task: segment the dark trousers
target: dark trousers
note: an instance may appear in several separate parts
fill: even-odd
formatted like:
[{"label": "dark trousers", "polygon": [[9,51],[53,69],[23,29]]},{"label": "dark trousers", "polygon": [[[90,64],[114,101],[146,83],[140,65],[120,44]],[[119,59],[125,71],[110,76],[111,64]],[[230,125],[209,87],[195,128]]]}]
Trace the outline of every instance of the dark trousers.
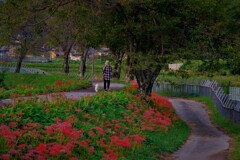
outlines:
[{"label": "dark trousers", "polygon": [[104,78],[104,90],[109,89],[110,85],[110,80],[105,80]]}]

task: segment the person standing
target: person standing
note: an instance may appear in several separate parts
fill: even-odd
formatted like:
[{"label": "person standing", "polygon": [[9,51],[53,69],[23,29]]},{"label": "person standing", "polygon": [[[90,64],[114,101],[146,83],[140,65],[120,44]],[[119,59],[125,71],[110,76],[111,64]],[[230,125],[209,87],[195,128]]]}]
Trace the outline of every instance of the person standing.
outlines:
[{"label": "person standing", "polygon": [[103,76],[104,84],[104,88],[105,92],[107,90],[109,90],[111,77],[112,70],[112,66],[111,68],[110,63],[108,59],[105,63],[105,66],[103,68]]}]

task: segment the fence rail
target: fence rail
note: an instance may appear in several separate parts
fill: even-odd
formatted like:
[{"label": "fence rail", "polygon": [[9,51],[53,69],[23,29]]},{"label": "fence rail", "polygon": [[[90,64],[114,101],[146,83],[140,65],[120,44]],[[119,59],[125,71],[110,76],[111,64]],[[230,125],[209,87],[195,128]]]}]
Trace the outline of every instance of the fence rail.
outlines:
[{"label": "fence rail", "polygon": [[240,89],[238,90],[237,91],[235,87],[230,88],[230,95],[226,94],[225,94],[223,89],[216,81],[208,80],[204,80],[199,83],[200,84],[192,83],[184,83],[180,81],[177,83],[169,83],[159,82],[154,85],[153,90],[161,93],[162,92],[174,93],[177,94],[195,96],[207,96],[211,98],[214,102],[216,106],[223,116],[228,118],[234,122],[236,122],[240,123],[240,102],[238,98],[237,99],[239,92],[240,94]]},{"label": "fence rail", "polygon": [[[31,68],[24,66],[22,66],[20,70],[20,73],[35,74],[40,74],[51,75],[45,71],[44,71],[40,69]],[[0,64],[0,72],[13,72],[11,73],[15,72],[16,66],[14,65],[10,65]]]},{"label": "fence rail", "polygon": [[[51,75],[53,75],[49,73],[40,69],[34,68],[30,68],[26,66],[22,65],[21,70],[20,68],[20,73],[33,74],[40,74],[49,75],[47,76]],[[14,73],[16,68],[16,66],[12,64],[0,64],[0,73],[3,72],[9,72]],[[84,78],[89,80],[93,80],[93,79],[95,75],[91,74],[85,74]],[[80,77],[80,75],[76,73],[69,73],[68,76],[71,77]],[[56,74],[59,75],[67,75],[64,73],[60,74]]]}]

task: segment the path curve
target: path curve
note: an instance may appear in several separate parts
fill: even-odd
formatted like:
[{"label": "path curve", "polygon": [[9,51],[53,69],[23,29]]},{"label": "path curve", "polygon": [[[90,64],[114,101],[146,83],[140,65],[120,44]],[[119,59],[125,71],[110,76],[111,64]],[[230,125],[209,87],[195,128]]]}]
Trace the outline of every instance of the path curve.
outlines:
[{"label": "path curve", "polygon": [[[93,86],[87,89],[77,91],[65,92],[64,92],[66,97],[68,98],[77,99],[82,96],[93,95],[95,95],[96,94],[94,86],[97,84],[98,84],[99,88],[103,89],[104,87],[104,86],[103,82],[93,82],[92,85]],[[124,84],[116,83],[111,82],[110,87],[110,91],[120,89],[124,87],[125,86]]]},{"label": "path curve", "polygon": [[177,113],[189,126],[191,130],[191,134],[187,142],[183,145],[181,149],[172,154],[173,158],[179,160],[226,160],[228,155],[229,143],[230,138],[221,131],[216,128],[216,127],[212,125],[206,112],[203,105],[201,103],[189,100],[178,98],[169,98],[170,101],[175,109]]}]

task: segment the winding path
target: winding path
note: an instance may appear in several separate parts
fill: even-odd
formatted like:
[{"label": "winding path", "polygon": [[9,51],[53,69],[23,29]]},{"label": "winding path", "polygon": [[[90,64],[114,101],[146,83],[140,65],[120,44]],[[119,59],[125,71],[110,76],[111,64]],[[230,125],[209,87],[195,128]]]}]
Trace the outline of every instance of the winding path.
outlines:
[{"label": "winding path", "polygon": [[226,160],[228,155],[229,143],[230,138],[221,131],[216,128],[216,127],[212,125],[204,108],[203,104],[193,101],[184,99],[176,98],[170,98],[169,100],[173,105],[177,113],[189,126],[191,130],[191,134],[187,142],[183,145],[181,149],[172,154],[173,158],[179,160]]}]

